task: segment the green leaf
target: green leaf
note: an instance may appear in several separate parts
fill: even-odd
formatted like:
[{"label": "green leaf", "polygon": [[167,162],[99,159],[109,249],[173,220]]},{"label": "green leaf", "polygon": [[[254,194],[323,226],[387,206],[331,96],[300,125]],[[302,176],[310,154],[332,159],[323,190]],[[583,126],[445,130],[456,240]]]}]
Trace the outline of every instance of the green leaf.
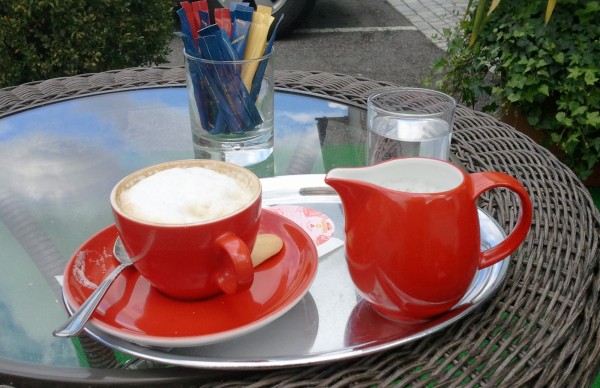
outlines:
[{"label": "green leaf", "polygon": [[587,111],[588,109],[588,107],[586,106],[580,106],[572,112],[572,115],[575,116],[581,115]]},{"label": "green leaf", "polygon": [[507,98],[510,102],[516,102],[520,100],[520,95],[513,93],[512,93],[508,95]]},{"label": "green leaf", "polygon": [[566,116],[565,112],[558,112],[555,116],[556,119],[558,123],[562,124],[563,126],[570,127],[572,122],[572,120]]},{"label": "green leaf", "polygon": [[538,124],[540,120],[539,121],[539,117],[534,115],[535,116],[528,116],[528,122],[531,126],[536,127]]},{"label": "green leaf", "polygon": [[562,64],[563,64],[565,60],[565,56],[564,52],[561,51],[554,55],[553,58],[557,63]]},{"label": "green leaf", "polygon": [[579,132],[572,132],[568,137],[566,143],[569,144],[578,143],[581,135]]},{"label": "green leaf", "polygon": [[556,133],[555,132],[551,133],[551,138],[553,143],[560,143],[562,137],[560,133]]},{"label": "green leaf", "polygon": [[510,78],[507,83],[507,87],[512,88],[523,89],[524,85],[525,87],[526,77],[517,74]]},{"label": "green leaf", "polygon": [[581,104],[577,101],[572,101],[568,103],[569,110],[573,111],[577,111],[581,106]]},{"label": "green leaf", "polygon": [[588,112],[586,116],[586,124],[596,127],[600,127],[600,112],[596,111],[592,112]]},{"label": "green leaf", "polygon": [[571,79],[575,79],[579,77],[583,73],[582,69],[578,68],[570,68],[568,69],[567,69],[569,74],[568,74],[567,78]]},{"label": "green leaf", "polygon": [[540,88],[539,86],[538,91],[542,94],[546,96],[549,96],[549,90],[548,85],[540,85]]},{"label": "green leaf", "polygon": [[593,85],[599,80],[597,76],[596,78],[595,72],[597,72],[595,70],[587,69],[585,72],[584,79],[585,83],[589,85]]},{"label": "green leaf", "polygon": [[548,71],[544,70],[540,70],[536,72],[537,75],[541,77],[550,77],[550,73],[549,75]]},{"label": "green leaf", "polygon": [[588,162],[587,164],[588,168],[592,168],[598,160],[598,156],[596,154],[590,153],[583,156],[583,160],[587,161]]}]

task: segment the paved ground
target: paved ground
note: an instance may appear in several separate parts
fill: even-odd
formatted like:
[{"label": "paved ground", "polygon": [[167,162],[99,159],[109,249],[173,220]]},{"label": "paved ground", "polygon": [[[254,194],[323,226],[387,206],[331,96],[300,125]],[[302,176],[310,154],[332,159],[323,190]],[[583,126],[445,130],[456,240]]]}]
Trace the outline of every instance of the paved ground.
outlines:
[{"label": "paved ground", "polygon": [[396,8],[402,15],[409,19],[412,24],[427,37],[431,39],[440,48],[445,49],[446,45],[442,40],[438,38],[441,34],[444,28],[453,28],[460,22],[469,0],[388,0],[390,4]]},{"label": "paved ground", "polygon": [[[462,16],[468,0],[317,0],[315,7],[309,18],[305,20],[287,37],[276,41],[276,69],[314,70],[353,75],[394,82],[407,86],[422,86],[423,78],[428,76],[432,63],[443,55],[445,44],[440,38],[443,28],[453,28]],[[172,41],[172,53],[169,59],[171,65],[183,65],[181,41],[177,38]]]}]

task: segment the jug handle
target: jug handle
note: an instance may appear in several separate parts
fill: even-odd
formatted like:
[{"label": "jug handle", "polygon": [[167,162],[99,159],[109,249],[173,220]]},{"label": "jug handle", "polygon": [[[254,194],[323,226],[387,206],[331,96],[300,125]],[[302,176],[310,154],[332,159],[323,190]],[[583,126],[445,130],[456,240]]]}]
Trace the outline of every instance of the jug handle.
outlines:
[{"label": "jug handle", "polygon": [[474,190],[474,201],[484,192],[494,188],[506,188],[514,192],[519,197],[521,210],[517,223],[513,229],[504,240],[497,245],[480,253],[479,262],[479,269],[490,266],[502,260],[507,257],[515,251],[525,239],[531,225],[532,219],[532,206],[530,198],[527,192],[521,183],[514,178],[506,174],[497,172],[481,172],[467,175],[472,179]]}]

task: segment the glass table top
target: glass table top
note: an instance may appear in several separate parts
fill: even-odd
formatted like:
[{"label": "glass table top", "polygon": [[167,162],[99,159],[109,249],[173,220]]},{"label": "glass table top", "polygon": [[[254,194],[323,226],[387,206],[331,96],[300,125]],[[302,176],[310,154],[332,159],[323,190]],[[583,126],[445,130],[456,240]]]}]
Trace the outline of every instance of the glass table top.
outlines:
[{"label": "glass table top", "polygon": [[[60,277],[68,260],[76,249],[91,236],[113,222],[109,201],[110,190],[122,177],[139,168],[169,160],[193,158],[186,92],[184,86],[108,93],[72,99],[20,112],[0,120],[0,265],[4,270],[0,272],[0,372],[8,368],[8,363],[70,368],[87,367],[86,358],[77,341],[54,338],[51,331],[67,318],[61,296]],[[275,128],[274,175],[322,173],[339,166],[355,166],[364,164],[365,110],[306,95],[277,91],[275,101]]]}]

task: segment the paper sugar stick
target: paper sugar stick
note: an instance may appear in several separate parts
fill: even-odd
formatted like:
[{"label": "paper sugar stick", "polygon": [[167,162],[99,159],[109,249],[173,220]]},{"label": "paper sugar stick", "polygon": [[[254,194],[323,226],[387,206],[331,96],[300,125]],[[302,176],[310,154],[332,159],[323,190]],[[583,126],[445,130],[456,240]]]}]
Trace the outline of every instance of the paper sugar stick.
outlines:
[{"label": "paper sugar stick", "polygon": [[194,20],[194,24],[196,27],[196,31],[198,31],[201,27],[201,23],[199,11],[200,11],[200,1],[195,1],[191,3],[193,16]]},{"label": "paper sugar stick", "polygon": [[247,46],[248,36],[253,18],[253,8],[239,4],[231,14],[232,20],[232,30],[231,43],[235,50],[238,59],[243,59],[246,46]]},{"label": "paper sugar stick", "polygon": [[267,6],[261,5],[257,5],[256,12],[270,16],[272,15],[272,8]]},{"label": "paper sugar stick", "polygon": [[211,24],[210,20],[210,16],[207,1],[205,0],[201,0],[197,2],[199,8],[197,13],[199,14],[200,20],[200,29],[204,28],[210,25]]},{"label": "paper sugar stick", "polygon": [[190,55],[197,55],[198,50],[194,38],[193,40],[193,35],[192,26],[191,26],[184,9],[182,7],[176,11],[179,17],[181,25],[181,35],[186,52]]},{"label": "paper sugar stick", "polygon": [[[266,40],[271,23],[274,19],[270,14],[268,15],[256,11],[253,16],[248,39],[244,56],[244,60],[260,58],[264,52],[266,44]],[[242,70],[242,79],[248,90],[251,90],[252,83],[258,64],[256,63],[249,63]]]},{"label": "paper sugar stick", "polygon": [[[262,79],[266,70],[267,61],[262,61],[258,67],[255,74],[252,82],[251,95],[252,100],[256,101],[257,97],[259,94],[261,87]],[[264,55],[267,55],[271,53],[273,48],[274,43],[279,26],[284,16],[282,13],[274,28],[268,43],[267,44]]]},{"label": "paper sugar stick", "polygon": [[226,31],[229,37],[231,38],[232,32],[230,10],[225,8],[218,8],[214,10],[216,24],[222,29]]},{"label": "paper sugar stick", "polygon": [[191,30],[191,37],[194,41],[198,36],[198,34],[199,24],[196,24],[196,20],[194,16],[194,13],[192,4],[186,1],[181,1],[180,4],[185,13],[186,16]]},{"label": "paper sugar stick", "polygon": [[250,5],[248,2],[236,1],[230,3],[230,10],[232,13],[236,10],[238,6],[245,7],[249,7]]}]

